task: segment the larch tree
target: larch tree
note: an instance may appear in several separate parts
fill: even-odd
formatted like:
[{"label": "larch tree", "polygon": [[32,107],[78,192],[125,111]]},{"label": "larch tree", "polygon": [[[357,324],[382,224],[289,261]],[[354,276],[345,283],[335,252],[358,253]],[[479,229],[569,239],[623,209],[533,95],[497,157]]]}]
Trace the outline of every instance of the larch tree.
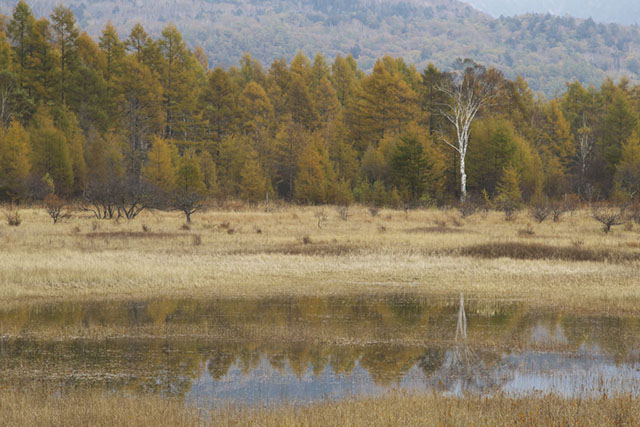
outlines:
[{"label": "larch tree", "polygon": [[466,67],[463,71],[451,73],[447,83],[438,85],[438,90],[446,96],[446,100],[442,105],[440,112],[445,118],[455,128],[454,141],[450,141],[441,130],[440,135],[445,144],[452,148],[458,153],[460,181],[460,201],[464,203],[467,196],[467,179],[466,160],[470,139],[471,125],[481,111],[490,106],[496,97],[500,82],[495,79],[490,79],[489,70],[466,59],[462,64]]},{"label": "larch tree", "polygon": [[629,139],[622,145],[622,159],[616,168],[616,184],[619,190],[623,192],[626,197],[631,201],[640,196],[640,137],[636,130]]},{"label": "larch tree", "polygon": [[329,157],[328,153],[321,140],[316,134],[309,143],[305,147],[300,155],[298,162],[297,172],[295,180],[295,199],[301,202],[314,204],[327,203],[329,200],[329,192],[334,183],[335,175]]},{"label": "larch tree", "polygon": [[98,45],[100,49],[104,54],[106,61],[105,78],[109,83],[112,79],[113,74],[118,72],[119,65],[121,60],[125,54],[125,46],[120,40],[117,31],[110,21],[107,23],[100,36]]},{"label": "larch tree", "polygon": [[71,9],[63,6],[59,5],[54,10],[51,16],[52,22],[52,31],[54,38],[55,46],[58,51],[60,72],[59,83],[60,102],[64,103],[66,94],[68,92],[71,81],[71,76],[75,69],[77,58],[77,40],[79,36],[79,31],[76,25],[76,20]]},{"label": "larch tree", "polygon": [[164,139],[157,137],[153,141],[152,146],[148,153],[148,159],[142,170],[142,174],[145,179],[155,190],[159,192],[158,197],[163,198],[174,192],[176,180],[176,170],[172,150],[168,142]]},{"label": "larch tree", "polygon": [[118,83],[119,92],[118,109],[118,116],[121,122],[122,130],[129,144],[127,154],[130,171],[134,174],[138,174],[145,154],[153,137],[161,131],[164,117],[162,107],[162,88],[147,66],[141,63],[134,57],[128,56],[123,61],[123,71]]},{"label": "larch tree", "polygon": [[13,12],[12,18],[9,23],[7,29],[8,34],[14,45],[14,50],[16,58],[16,63],[20,68],[21,72],[27,65],[27,60],[30,48],[28,43],[29,37],[35,23],[35,19],[29,6],[24,0],[20,0],[16,5]]},{"label": "larch tree", "polygon": [[73,192],[74,177],[73,172],[73,163],[70,151],[70,147],[64,133],[54,126],[52,118],[46,110],[41,108],[37,113],[30,131],[30,139],[32,143],[32,157],[31,162],[35,175],[40,178],[48,176],[52,179],[55,187],[55,193],[62,196],[67,196]]},{"label": "larch tree", "polygon": [[191,224],[191,215],[202,208],[207,189],[203,180],[198,160],[193,153],[188,153],[180,159],[178,167],[175,173],[175,187],[172,199],[172,204],[174,208],[181,211],[185,214],[186,222]]},{"label": "larch tree", "polygon": [[240,175],[240,194],[243,199],[251,203],[256,203],[264,199],[268,193],[268,186],[267,179],[258,160],[258,156],[256,152],[250,149],[245,159]]},{"label": "larch tree", "polygon": [[226,72],[221,67],[216,67],[209,75],[207,84],[202,93],[200,100],[201,109],[206,128],[205,135],[212,138],[215,141],[220,141],[226,136],[236,130],[239,117],[238,105],[237,101],[238,95],[237,87]]},{"label": "larch tree", "polygon": [[384,60],[378,60],[374,66],[373,72],[363,80],[360,88],[356,93],[347,112],[347,117],[352,137],[357,147],[363,151],[370,144],[376,145],[384,136],[386,132],[397,132],[414,117],[415,108],[417,104],[417,97],[415,93],[406,83],[398,72],[389,71],[385,65]]},{"label": "larch tree", "polygon": [[12,120],[8,129],[0,134],[0,192],[13,198],[19,197],[25,194],[27,179],[31,171],[30,150],[30,140],[27,132],[18,121]]}]

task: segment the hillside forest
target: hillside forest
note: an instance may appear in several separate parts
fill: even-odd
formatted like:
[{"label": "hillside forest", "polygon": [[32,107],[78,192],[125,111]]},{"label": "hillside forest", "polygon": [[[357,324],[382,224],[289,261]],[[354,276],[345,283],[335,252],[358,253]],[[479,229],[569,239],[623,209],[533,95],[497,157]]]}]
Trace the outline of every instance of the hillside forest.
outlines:
[{"label": "hillside forest", "polygon": [[[265,67],[246,53],[238,65],[210,70],[202,48],[188,49],[176,26],[167,25],[159,38],[153,40],[139,24],[123,37],[108,23],[96,41],[80,30],[71,10],[59,5],[48,18],[36,18],[27,4],[21,0],[0,31],[0,198],[18,202],[54,198],[80,201],[100,217],[135,216],[141,209],[173,207],[190,213],[207,200],[239,199],[252,203],[276,199],[306,204],[346,204],[357,202],[369,205],[416,206],[449,204],[461,199],[461,160],[465,162],[469,200],[527,202],[544,198],[552,201],[570,196],[587,200],[604,199],[627,202],[638,197],[640,186],[640,88],[625,80],[606,80],[599,88],[569,81],[564,92],[549,100],[535,96],[524,78],[507,79],[499,71],[468,59],[457,61],[447,73],[431,65],[420,71],[400,58],[379,57],[370,73],[362,72],[353,56],[338,56],[330,63],[321,53],[310,59],[300,52],[289,64],[282,58]],[[483,99],[468,129],[468,146],[464,157],[454,148],[459,135],[449,113],[456,104],[456,88],[465,88]]]},{"label": "hillside forest", "polygon": [[[511,80],[521,75],[535,92],[543,92],[548,98],[565,91],[565,82],[577,80],[586,85],[600,86],[607,76],[617,80],[626,75],[634,84],[640,82],[640,33],[637,26],[598,22],[598,13],[587,19],[544,14],[492,17],[475,9],[467,3],[454,0],[102,0],[65,0],[63,4],[73,11],[79,25],[96,41],[109,20],[121,35],[128,35],[138,22],[151,37],[160,39],[167,24],[174,23],[190,47],[201,46],[211,65],[226,67],[239,64],[244,52],[250,52],[257,61],[267,65],[281,58],[291,61],[300,50],[311,59],[320,51],[331,63],[338,56],[352,55],[362,70],[370,74],[378,59],[386,55],[401,57],[421,70],[431,63],[444,70],[458,58],[472,58],[488,67],[498,68]],[[597,9],[617,10],[628,17],[637,16],[638,7],[629,1],[616,0],[600,4]],[[49,16],[60,2],[56,0],[28,0],[36,16]],[[594,8],[593,1],[581,1],[579,8],[574,0],[565,0],[567,9],[583,15]],[[0,12],[11,16],[17,0],[0,0]],[[560,7],[561,2],[554,0],[553,5]]]}]

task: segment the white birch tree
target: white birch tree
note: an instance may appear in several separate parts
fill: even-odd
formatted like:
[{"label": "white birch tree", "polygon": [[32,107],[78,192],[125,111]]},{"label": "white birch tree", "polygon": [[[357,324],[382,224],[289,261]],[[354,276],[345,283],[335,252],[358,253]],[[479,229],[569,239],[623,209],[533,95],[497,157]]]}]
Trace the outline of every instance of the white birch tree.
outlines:
[{"label": "white birch tree", "polygon": [[455,128],[455,141],[451,142],[441,130],[440,134],[443,142],[457,152],[459,156],[460,188],[460,199],[461,203],[465,202],[467,195],[466,155],[467,155],[471,126],[474,120],[483,109],[491,105],[497,96],[497,90],[500,83],[498,79],[492,78],[498,73],[491,73],[481,66],[469,60],[460,63],[467,66],[464,71],[451,73],[447,83],[438,85],[437,89],[445,95],[446,100],[441,106],[440,112]]}]

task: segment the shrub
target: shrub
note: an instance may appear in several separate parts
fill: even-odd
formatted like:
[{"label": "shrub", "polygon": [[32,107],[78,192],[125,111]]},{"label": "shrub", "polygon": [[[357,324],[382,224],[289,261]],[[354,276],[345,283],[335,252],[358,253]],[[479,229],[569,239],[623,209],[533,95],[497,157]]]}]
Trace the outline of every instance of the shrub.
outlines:
[{"label": "shrub", "polygon": [[324,223],[328,218],[328,217],[325,211],[321,209],[320,209],[316,211],[314,215],[317,220],[317,225],[319,229],[322,229]]},{"label": "shrub", "polygon": [[477,212],[478,206],[468,198],[465,199],[465,200],[457,205],[457,208],[463,218],[467,218]]},{"label": "shrub", "polygon": [[5,212],[5,217],[9,226],[19,226],[22,222],[18,209],[14,207],[11,207],[9,211]]},{"label": "shrub", "polygon": [[338,206],[336,209],[338,213],[341,220],[346,221],[347,221],[351,214],[348,206],[344,205],[346,206]]},{"label": "shrub", "polygon": [[542,223],[552,212],[553,208],[547,197],[542,194],[538,193],[533,197],[531,201],[531,205],[529,209],[529,213],[532,218],[539,223]]},{"label": "shrub", "polygon": [[47,212],[52,219],[54,224],[57,224],[60,220],[68,218],[72,215],[70,213],[66,207],[66,202],[55,194],[48,194],[45,198],[45,207]]},{"label": "shrub", "polygon": [[612,227],[615,226],[624,224],[625,220],[624,215],[625,211],[625,207],[617,207],[611,206],[601,205],[593,208],[592,213],[592,217],[597,221],[601,223],[603,232],[608,233],[610,232]]}]

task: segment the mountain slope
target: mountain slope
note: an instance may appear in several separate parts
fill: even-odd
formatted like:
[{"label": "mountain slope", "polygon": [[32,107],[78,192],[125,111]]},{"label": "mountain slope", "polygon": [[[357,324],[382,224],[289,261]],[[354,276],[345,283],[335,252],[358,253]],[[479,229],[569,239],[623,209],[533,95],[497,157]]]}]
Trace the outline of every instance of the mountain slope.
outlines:
[{"label": "mountain slope", "polygon": [[[431,62],[444,69],[458,57],[470,57],[480,62],[500,68],[509,78],[519,74],[526,78],[534,89],[543,91],[548,95],[563,89],[566,81],[579,79],[582,83],[599,85],[606,75],[617,77],[628,75],[636,82],[640,73],[640,35],[637,28],[612,24],[607,25],[565,17],[545,15],[527,15],[510,18],[494,19],[464,3],[451,0],[125,0],[91,1],[87,0],[69,0],[65,3],[73,9],[80,25],[93,36],[97,36],[109,19],[118,29],[124,39],[135,22],[141,22],[151,34],[157,35],[165,25],[173,21],[192,46],[201,45],[207,54],[211,66],[237,64],[244,52],[248,52],[267,65],[281,56],[290,59],[299,49],[311,56],[320,51],[329,58],[351,52],[363,69],[370,69],[377,58],[386,54],[401,56],[421,69]],[[55,6],[58,0],[35,0],[30,3],[37,16],[47,15]],[[9,15],[14,1],[0,0],[1,11]]]}]

